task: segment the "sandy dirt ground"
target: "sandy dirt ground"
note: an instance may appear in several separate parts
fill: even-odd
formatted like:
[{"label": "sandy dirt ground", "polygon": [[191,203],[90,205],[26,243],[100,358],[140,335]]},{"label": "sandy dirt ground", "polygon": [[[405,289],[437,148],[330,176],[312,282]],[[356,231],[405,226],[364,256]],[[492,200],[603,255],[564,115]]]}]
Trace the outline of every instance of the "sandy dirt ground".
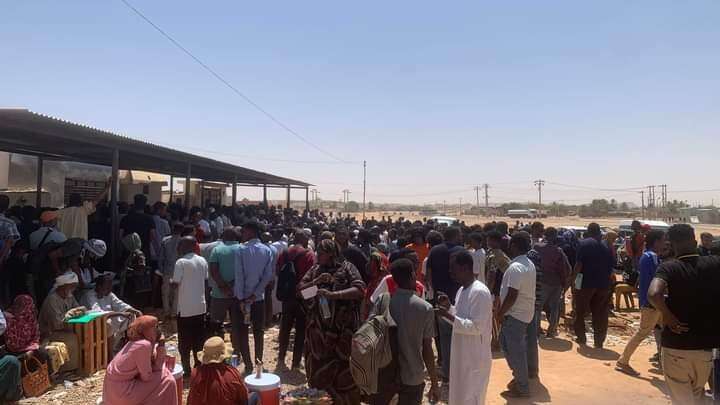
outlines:
[{"label": "sandy dirt ground", "polygon": [[[555,227],[568,226],[585,226],[594,221],[603,227],[613,228],[617,228],[619,224],[624,218],[583,218],[576,216],[568,216],[566,217],[550,217],[539,219],[546,227],[551,226]],[[507,217],[488,217],[476,215],[467,215],[450,212],[447,215],[463,221],[468,225],[481,224],[494,221],[504,221],[513,226],[519,221],[526,224],[535,221],[534,219],[515,219]],[[403,217],[410,220],[420,220],[434,216],[432,215],[421,215],[417,212],[381,211],[365,213],[367,218],[373,217],[377,219],[390,216],[394,220]],[[698,239],[701,232],[709,232],[716,236],[720,234],[720,225],[706,224],[692,224],[696,231],[696,236]],[[359,218],[363,215],[355,215]]]},{"label": "sandy dirt ground", "polygon": [[[507,401],[500,395],[511,378],[511,373],[501,353],[495,353],[487,399],[487,404],[592,404],[631,403],[636,405],[669,403],[661,371],[651,365],[648,360],[656,350],[651,337],[642,344],[632,359],[633,366],[642,373],[640,377],[634,378],[615,371],[614,365],[630,335],[639,324],[639,313],[635,310],[624,310],[611,317],[609,334],[605,349],[592,349],[592,335],[588,334],[589,347],[580,347],[572,342],[572,338],[564,328],[558,338],[550,339],[542,338],[540,342],[540,379],[532,381],[533,396],[529,399]],[[61,383],[40,398],[22,400],[20,404],[42,404],[65,405],[94,404],[101,395],[104,370],[91,377],[74,381],[68,389]],[[265,337],[266,369],[275,370],[277,366],[277,341],[278,329],[277,325],[268,330]],[[280,374],[284,391],[303,386],[305,382],[304,371],[285,371]],[[174,340],[174,324],[163,324],[164,332]],[[448,387],[444,385],[442,403],[446,402]],[[185,396],[189,388],[185,385]]]}]

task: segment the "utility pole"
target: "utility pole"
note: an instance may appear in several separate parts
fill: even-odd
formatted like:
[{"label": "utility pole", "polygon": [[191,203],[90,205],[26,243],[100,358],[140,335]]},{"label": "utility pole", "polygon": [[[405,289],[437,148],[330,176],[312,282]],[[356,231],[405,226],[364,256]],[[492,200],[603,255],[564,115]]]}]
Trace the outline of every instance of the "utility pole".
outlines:
[{"label": "utility pole", "polygon": [[485,203],[486,215],[489,215],[489,201],[488,190],[489,186],[486,182],[483,186],[484,190]]},{"label": "utility pole", "polygon": [[318,195],[319,193],[317,189],[312,189],[311,192],[312,196],[313,194],[313,199],[315,207],[315,208],[319,208],[318,203]]},{"label": "utility pole", "polygon": [[347,211],[347,204],[349,201],[349,195],[351,194],[350,190],[346,189],[344,190],[342,190],[343,196],[343,198],[344,210]]},{"label": "utility pole", "polygon": [[480,186],[475,186],[476,196],[476,205],[479,209],[480,205],[480,197],[479,199]]},{"label": "utility pole", "polygon": [[538,213],[542,218],[542,188],[545,184],[545,180],[539,179],[534,182],[534,183],[538,188],[538,200],[539,208]]},{"label": "utility pole", "polygon": [[364,221],[366,218],[366,170],[367,164],[365,159],[363,162],[363,199],[362,204],[363,215],[362,217]]},{"label": "utility pole", "polygon": [[641,219],[644,219],[645,217],[645,201],[644,197],[645,191],[643,190],[640,191],[641,197]]}]

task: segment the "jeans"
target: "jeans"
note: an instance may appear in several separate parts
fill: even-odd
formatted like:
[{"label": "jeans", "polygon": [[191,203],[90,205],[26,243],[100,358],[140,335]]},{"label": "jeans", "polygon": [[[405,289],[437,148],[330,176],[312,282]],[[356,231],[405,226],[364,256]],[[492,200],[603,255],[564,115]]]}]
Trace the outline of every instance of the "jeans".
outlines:
[{"label": "jeans", "polygon": [[503,321],[500,337],[502,348],[509,366],[511,368],[517,391],[524,393],[529,393],[528,329],[537,328],[533,322],[527,323],[518,320],[510,316],[506,316]]},{"label": "jeans", "polygon": [[527,330],[527,365],[529,378],[536,378],[539,374],[539,359],[538,338],[539,320],[539,316],[536,315],[528,325]]},{"label": "jeans", "polygon": [[[239,348],[234,348],[235,352],[240,352],[244,363],[247,370],[254,370],[255,363],[250,355],[248,328],[244,320],[244,314],[240,309],[241,303],[237,300],[234,305],[239,309],[233,314],[231,310],[231,318],[233,333],[238,335]],[[264,300],[254,302],[251,306],[250,312],[251,314],[251,321],[253,332],[255,355],[255,359],[262,361],[263,357],[265,310],[264,309]]]},{"label": "jeans", "polygon": [[178,317],[177,323],[178,329],[178,351],[180,355],[183,368],[186,375],[189,375],[191,370],[190,359],[190,353],[193,352],[194,364],[198,366],[199,362],[197,356],[200,351],[203,350],[204,340],[204,315],[200,315],[187,317]]},{"label": "jeans", "polygon": [[607,335],[609,311],[608,300],[608,288],[584,288],[576,291],[575,298],[576,306],[575,310],[574,329],[578,342],[582,343],[586,343],[585,326],[585,316],[588,312],[592,312],[592,321],[594,336],[594,342],[596,346],[602,346]]},{"label": "jeans", "polygon": [[[547,316],[549,325],[547,331],[548,335],[557,333],[557,329],[559,321],[560,311],[560,301],[562,297],[563,287],[560,285],[551,285],[543,283],[541,287],[541,293],[539,307],[544,308],[547,306],[548,311]],[[541,313],[541,309],[536,311],[536,316],[538,327]]]},{"label": "jeans", "polygon": [[423,384],[412,386],[401,384],[394,385],[390,387],[387,387],[380,392],[376,394],[371,395],[370,402],[371,405],[387,405],[391,403],[395,394],[399,395],[398,405],[420,405],[422,402],[425,384]]},{"label": "jeans", "polygon": [[241,346],[240,328],[236,327],[234,319],[239,319],[241,323],[244,321],[244,317],[235,298],[212,298],[210,302],[210,318],[221,326],[226,319],[226,318],[229,311],[232,322],[231,341],[234,350],[236,354]]},{"label": "jeans", "polygon": [[451,324],[444,320],[437,318],[438,326],[438,339],[440,343],[439,351],[441,356],[441,373],[444,378],[449,378],[450,372],[450,364],[451,346],[453,327]]},{"label": "jeans", "polygon": [[297,298],[282,303],[282,315],[279,336],[279,345],[278,364],[284,364],[285,358],[289,345],[291,329],[295,328],[295,337],[293,349],[293,356],[292,363],[293,367],[299,366],[301,362],[304,351],[306,319],[306,316],[301,303]]}]

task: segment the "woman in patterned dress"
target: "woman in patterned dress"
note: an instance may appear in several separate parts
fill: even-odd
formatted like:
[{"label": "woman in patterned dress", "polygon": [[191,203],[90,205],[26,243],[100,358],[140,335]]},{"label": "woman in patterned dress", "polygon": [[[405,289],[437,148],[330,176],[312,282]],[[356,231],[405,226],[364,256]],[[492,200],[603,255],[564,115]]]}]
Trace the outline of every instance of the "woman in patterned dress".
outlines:
[{"label": "woman in patterned dress", "polygon": [[[351,375],[349,360],[353,333],[360,327],[360,308],[366,286],[355,266],[343,259],[335,242],[331,240],[322,240],[317,250],[317,264],[306,273],[300,284],[300,290],[316,285],[319,289],[317,296],[307,302],[306,353],[306,373],[310,387],[325,390],[333,397],[334,404],[360,404],[360,393]],[[324,315],[320,305],[323,298],[327,301],[329,312]]]}]

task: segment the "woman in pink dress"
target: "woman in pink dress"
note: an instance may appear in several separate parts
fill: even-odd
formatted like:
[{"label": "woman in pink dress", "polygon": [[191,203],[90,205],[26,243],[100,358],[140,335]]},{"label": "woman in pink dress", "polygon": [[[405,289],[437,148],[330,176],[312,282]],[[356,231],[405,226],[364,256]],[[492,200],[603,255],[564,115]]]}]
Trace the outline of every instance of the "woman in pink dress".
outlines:
[{"label": "woman in pink dress", "polygon": [[107,367],[103,390],[103,400],[105,405],[140,405],[144,404],[161,405],[176,405],[178,401],[175,381],[170,371],[164,366],[166,355],[164,341],[160,336],[158,328],[158,319],[152,316],[141,316],[130,325],[127,331],[128,342]]}]

